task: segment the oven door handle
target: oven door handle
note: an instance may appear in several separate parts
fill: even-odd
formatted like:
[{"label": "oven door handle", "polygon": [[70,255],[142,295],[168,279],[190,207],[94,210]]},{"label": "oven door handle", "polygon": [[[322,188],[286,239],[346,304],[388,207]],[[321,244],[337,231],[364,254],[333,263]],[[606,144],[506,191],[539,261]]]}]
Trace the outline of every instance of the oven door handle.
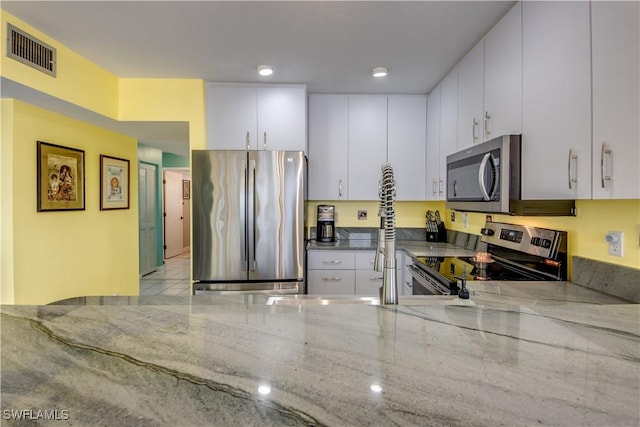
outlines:
[{"label": "oven door handle", "polygon": [[[427,280],[423,275],[429,275],[423,269],[413,264],[408,266],[411,271],[411,274],[414,280],[421,286],[434,295],[450,295],[450,290],[446,290]],[[415,286],[414,288],[414,295],[415,293]]]}]

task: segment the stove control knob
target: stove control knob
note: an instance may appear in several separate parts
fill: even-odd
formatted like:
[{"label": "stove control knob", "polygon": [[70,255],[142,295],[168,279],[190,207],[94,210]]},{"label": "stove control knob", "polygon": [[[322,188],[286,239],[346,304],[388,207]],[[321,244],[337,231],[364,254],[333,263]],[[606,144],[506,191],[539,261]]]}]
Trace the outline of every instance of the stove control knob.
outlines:
[{"label": "stove control knob", "polygon": [[494,230],[487,228],[482,228],[481,230],[481,234],[488,236],[490,236],[494,235]]}]

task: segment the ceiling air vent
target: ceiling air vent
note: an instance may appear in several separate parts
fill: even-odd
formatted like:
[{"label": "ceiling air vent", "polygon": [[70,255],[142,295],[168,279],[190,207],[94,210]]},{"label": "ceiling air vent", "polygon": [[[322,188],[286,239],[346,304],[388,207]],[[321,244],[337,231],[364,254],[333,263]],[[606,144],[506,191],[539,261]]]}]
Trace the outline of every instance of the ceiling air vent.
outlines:
[{"label": "ceiling air vent", "polygon": [[56,75],[56,50],[52,47],[23,31],[8,23],[7,30],[8,40],[7,55],[8,56],[34,68],[55,77]]}]

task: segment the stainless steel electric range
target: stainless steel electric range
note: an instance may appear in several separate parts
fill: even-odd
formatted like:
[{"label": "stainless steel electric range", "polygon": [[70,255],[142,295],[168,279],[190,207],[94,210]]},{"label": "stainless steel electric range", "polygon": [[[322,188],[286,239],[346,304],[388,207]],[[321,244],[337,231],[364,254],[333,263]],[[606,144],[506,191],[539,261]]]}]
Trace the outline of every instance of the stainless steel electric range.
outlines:
[{"label": "stainless steel electric range", "polygon": [[459,290],[458,282],[463,276],[468,280],[542,281],[554,280],[558,281],[567,280],[567,232],[535,227],[493,222],[487,222],[482,230],[481,241],[486,244],[486,251],[476,253],[472,256],[438,257],[415,257],[414,262],[410,267],[413,278],[413,295],[457,295]]}]

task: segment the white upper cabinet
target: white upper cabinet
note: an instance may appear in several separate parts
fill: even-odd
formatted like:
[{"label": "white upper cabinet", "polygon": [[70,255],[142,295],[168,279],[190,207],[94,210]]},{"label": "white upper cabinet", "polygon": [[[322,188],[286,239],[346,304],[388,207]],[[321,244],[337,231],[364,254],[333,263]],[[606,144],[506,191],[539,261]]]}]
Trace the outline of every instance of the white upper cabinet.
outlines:
[{"label": "white upper cabinet", "polygon": [[[257,147],[257,122],[256,107],[257,99],[255,87],[227,86],[218,86],[208,83],[206,92],[207,102],[206,108],[207,122],[207,149],[247,149],[247,144],[254,149]],[[249,139],[247,143],[247,134]]]},{"label": "white upper cabinet", "polygon": [[427,100],[425,95],[394,95],[388,97],[388,123],[387,160],[394,169],[394,177],[396,181],[396,200],[425,200],[426,125],[427,115]]},{"label": "white upper cabinet", "polygon": [[348,160],[349,182],[349,200],[379,200],[379,183],[381,166],[387,161],[387,95],[349,95],[349,113],[348,118],[349,122],[348,143],[349,151]]},{"label": "white upper cabinet", "polygon": [[459,63],[458,88],[458,150],[507,134],[522,134],[522,14],[521,3],[517,3]]},{"label": "white upper cabinet", "polygon": [[441,91],[441,86],[439,85],[428,95],[427,106],[427,123],[426,146],[426,200],[442,200],[444,196],[441,192],[444,189],[440,185],[441,178],[440,173],[440,165],[443,160],[440,155],[440,113]]},{"label": "white upper cabinet", "polygon": [[323,94],[311,94],[309,98],[309,146],[308,173],[309,177],[308,200],[340,200],[348,198],[348,161],[349,97],[345,95]]},{"label": "white upper cabinet", "polygon": [[640,110],[639,105],[640,47],[639,18],[640,14],[638,2],[604,2],[598,1],[591,4],[592,32],[593,115],[593,198],[636,199],[640,198],[640,169],[638,165],[640,158]]},{"label": "white upper cabinet", "polygon": [[439,146],[440,167],[438,187],[438,195],[441,200],[446,199],[446,157],[450,154],[457,152],[457,140],[458,128],[457,124],[458,76],[458,68],[456,67],[441,81],[440,108],[440,148]]},{"label": "white upper cabinet", "polygon": [[394,168],[398,200],[424,200],[425,192],[426,108],[426,95],[359,95],[337,94],[310,94],[309,102],[309,200],[378,200],[380,173],[382,164],[389,162]]},{"label": "white upper cabinet", "polygon": [[301,86],[286,87],[281,86],[277,87],[268,87],[260,88],[257,92],[258,145],[258,149],[298,151],[307,151],[307,109],[306,88]]},{"label": "white upper cabinet", "polygon": [[589,2],[524,2],[522,6],[523,12],[523,117],[522,164],[522,195],[524,199],[575,199],[591,197],[591,73]]},{"label": "white upper cabinet", "polygon": [[519,1],[498,23],[487,35],[484,40],[484,115],[482,119],[484,131],[484,141],[503,135],[522,133],[522,10],[521,5]]},{"label": "white upper cabinet", "polygon": [[458,126],[458,140],[457,149],[461,150],[475,144],[483,141],[484,127],[483,115],[484,77],[483,60],[484,56],[483,51],[484,46],[482,40],[460,61],[458,68],[458,116],[457,120]]},{"label": "white upper cabinet", "polygon": [[299,151],[306,151],[306,88],[302,85],[281,85],[273,86],[208,83],[206,92],[207,110],[207,148],[216,149],[286,150]]}]

